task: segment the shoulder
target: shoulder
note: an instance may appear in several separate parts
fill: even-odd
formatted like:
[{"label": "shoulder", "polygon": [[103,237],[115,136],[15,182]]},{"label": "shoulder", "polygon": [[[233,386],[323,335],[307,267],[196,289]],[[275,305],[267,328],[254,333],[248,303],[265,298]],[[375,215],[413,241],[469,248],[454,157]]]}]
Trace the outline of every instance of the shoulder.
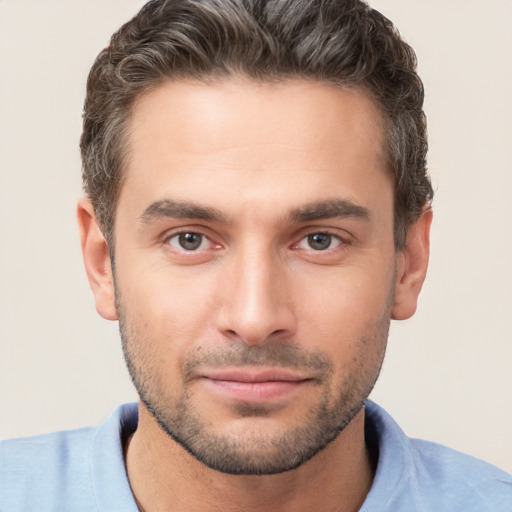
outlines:
[{"label": "shoulder", "polygon": [[[102,499],[109,499],[108,493],[113,489],[119,494],[119,488],[131,498],[124,468],[121,438],[124,420],[129,419],[135,412],[132,406],[121,406],[114,411],[104,423],[98,426],[58,432],[31,437],[0,441],[0,510],[11,512],[33,510],[42,511],[70,510],[81,512],[107,509],[100,505]],[[114,506],[108,510],[117,510]]]},{"label": "shoulder", "polygon": [[484,461],[441,445],[423,440],[410,439],[413,463],[417,473],[418,479],[424,490],[439,501],[443,494],[448,497],[450,502],[468,511],[487,510],[512,512],[512,475]]},{"label": "shoulder", "polygon": [[408,438],[392,418],[382,409],[369,401],[367,405],[367,433],[371,442],[378,446],[379,456],[376,477],[368,499],[370,506],[361,510],[389,510],[397,511],[433,510],[475,512],[479,511],[512,512],[512,475],[486,462],[441,445],[426,441]]},{"label": "shoulder", "polygon": [[86,505],[90,491],[86,477],[91,442],[95,432],[95,428],[86,428],[81,430],[59,432],[37,436],[3,441],[0,444],[0,510],[7,510],[49,510],[53,507],[58,510],[64,499],[61,491],[74,495]]}]

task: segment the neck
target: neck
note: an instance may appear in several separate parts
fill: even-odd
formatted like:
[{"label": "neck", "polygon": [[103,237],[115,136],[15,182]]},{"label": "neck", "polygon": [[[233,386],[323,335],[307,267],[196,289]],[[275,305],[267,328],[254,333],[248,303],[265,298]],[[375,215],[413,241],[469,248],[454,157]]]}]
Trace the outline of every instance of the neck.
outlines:
[{"label": "neck", "polygon": [[297,512],[316,510],[345,512],[358,511],[371,487],[374,474],[374,468],[364,440],[364,407],[331,444],[297,469],[274,475],[254,476],[229,475],[211,469],[197,460],[162,431],[150,413],[140,404],[138,428],[125,447],[126,466],[131,487],[140,510],[146,512],[167,510],[192,512],[208,510],[212,512],[259,511],[286,512],[290,511]]}]

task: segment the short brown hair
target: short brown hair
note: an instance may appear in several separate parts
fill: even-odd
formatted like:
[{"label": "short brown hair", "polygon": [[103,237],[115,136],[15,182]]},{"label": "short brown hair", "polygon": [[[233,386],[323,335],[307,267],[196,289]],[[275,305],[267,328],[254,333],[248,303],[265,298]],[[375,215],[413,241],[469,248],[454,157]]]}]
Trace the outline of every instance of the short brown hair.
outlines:
[{"label": "short brown hair", "polygon": [[131,20],[112,36],[109,46],[99,54],[89,74],[84,111],[81,144],[84,190],[91,200],[102,230],[110,244],[113,240],[116,205],[122,182],[122,172],[126,150],[127,128],[135,98],[167,80],[191,79],[208,80],[216,77],[245,76],[256,81],[272,81],[293,78],[304,78],[347,87],[359,87],[372,97],[380,108],[385,121],[389,164],[395,178],[395,247],[404,248],[407,230],[431,201],[433,192],[426,170],[426,122],[423,110],[423,85],[416,72],[416,57],[410,46],[405,43],[389,20],[360,0],[152,0]]}]

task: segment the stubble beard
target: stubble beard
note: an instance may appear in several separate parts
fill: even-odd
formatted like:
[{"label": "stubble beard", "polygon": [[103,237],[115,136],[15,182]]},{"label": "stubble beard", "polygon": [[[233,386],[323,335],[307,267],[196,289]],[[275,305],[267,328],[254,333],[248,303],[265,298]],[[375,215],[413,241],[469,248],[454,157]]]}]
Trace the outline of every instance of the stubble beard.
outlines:
[{"label": "stubble beard", "polygon": [[[261,345],[249,346],[242,342],[231,342],[225,348],[201,352],[201,357],[189,356],[182,366],[183,391],[178,399],[171,400],[158,376],[157,354],[151,354],[151,339],[136,331],[127,321],[121,303],[117,299],[120,330],[125,360],[132,380],[142,402],[166,434],[202,463],[214,470],[233,475],[271,475],[295,469],[316,455],[335,439],[359,412],[377,380],[383,360],[390,322],[389,308],[358,342],[361,348],[347,367],[350,369],[341,383],[335,385],[333,363],[321,352],[307,352],[292,343],[271,342]],[[186,383],[194,368],[200,365],[212,367],[243,365],[272,366],[315,371],[321,377],[315,385],[321,386],[320,399],[292,426],[272,435],[254,430],[231,432],[217,432],[214,427],[195,406]],[[261,404],[242,402],[233,408],[239,417],[259,417],[272,414],[271,409]]]}]

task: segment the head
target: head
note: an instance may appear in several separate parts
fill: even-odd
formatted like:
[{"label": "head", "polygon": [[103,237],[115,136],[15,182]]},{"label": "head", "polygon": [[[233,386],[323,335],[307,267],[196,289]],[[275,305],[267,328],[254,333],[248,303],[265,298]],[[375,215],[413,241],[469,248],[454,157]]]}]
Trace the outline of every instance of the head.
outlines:
[{"label": "head", "polygon": [[415,56],[384,17],[358,1],[198,1],[152,1],[113,37],[110,46],[99,55],[89,77],[81,143],[87,199],[79,208],[85,263],[101,316],[119,321],[126,361],[142,402],[142,417],[156,425],[204,464],[226,473],[267,474],[290,470],[311,459],[355,422],[377,378],[384,355],[390,319],[412,316],[427,267],[430,187],[425,171],[426,146],[421,83],[415,72]]}]

